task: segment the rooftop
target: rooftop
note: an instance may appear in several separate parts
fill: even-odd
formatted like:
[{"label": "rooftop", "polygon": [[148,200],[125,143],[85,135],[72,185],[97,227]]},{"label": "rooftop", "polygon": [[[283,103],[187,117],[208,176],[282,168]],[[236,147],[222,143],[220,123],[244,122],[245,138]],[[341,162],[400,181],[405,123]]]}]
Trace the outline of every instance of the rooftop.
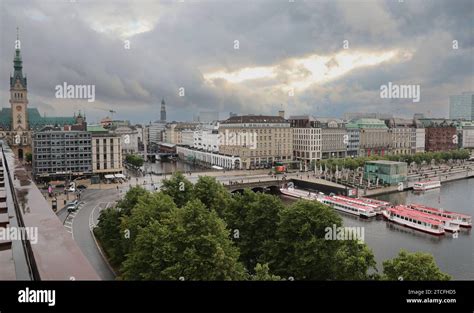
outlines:
[{"label": "rooftop", "polygon": [[222,122],[221,124],[226,124],[247,123],[287,123],[288,121],[282,117],[280,116],[258,115],[242,115],[240,116],[233,116]]}]

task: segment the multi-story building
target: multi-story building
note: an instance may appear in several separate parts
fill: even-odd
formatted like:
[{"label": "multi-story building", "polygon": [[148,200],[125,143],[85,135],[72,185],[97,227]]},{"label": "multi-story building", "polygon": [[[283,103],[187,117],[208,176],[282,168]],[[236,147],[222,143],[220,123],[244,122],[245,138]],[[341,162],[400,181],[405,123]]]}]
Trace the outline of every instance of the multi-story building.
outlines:
[{"label": "multi-story building", "polygon": [[342,158],[346,157],[348,138],[347,132],[344,124],[342,120],[333,118],[317,118],[316,123],[317,127],[321,129],[321,159],[338,158]]},{"label": "multi-story building", "polygon": [[200,126],[200,128],[194,131],[193,144],[193,148],[204,151],[213,152],[219,152],[219,141],[220,139],[218,129],[220,124],[217,123],[213,124],[204,124]]},{"label": "multi-story building", "polygon": [[395,185],[401,182],[405,182],[407,178],[407,162],[398,162],[382,160],[377,161],[366,161],[364,167],[364,178],[374,184],[378,183],[383,184]]},{"label": "multi-story building", "polygon": [[48,127],[41,131],[35,132],[33,136],[33,147],[32,160],[33,174],[35,178],[40,180],[59,179],[69,178],[70,179],[80,176],[86,176],[92,174],[92,157],[91,134],[85,131],[66,131],[60,128],[52,128]]},{"label": "multi-story building", "polygon": [[347,156],[350,157],[356,157],[359,155],[360,137],[360,130],[357,128],[346,128],[347,134]]},{"label": "multi-story building", "polygon": [[244,115],[231,117],[219,124],[219,134],[220,138],[219,153],[231,156],[239,156],[242,163],[241,167],[247,169],[255,168],[270,167],[274,161],[291,161],[293,154],[293,130],[290,126],[290,123],[281,116]]},{"label": "multi-story building", "polygon": [[148,141],[149,145],[157,144],[164,141],[163,134],[165,130],[166,126],[166,122],[157,121],[152,123],[151,123],[147,126],[148,128],[148,137],[149,135]]},{"label": "multi-story building", "polygon": [[122,149],[125,154],[135,154],[139,152],[140,135],[138,129],[133,126],[120,126],[115,128],[114,128],[112,132],[117,135],[121,137],[121,145]]},{"label": "multi-story building", "polygon": [[92,170],[94,174],[104,175],[109,174],[121,174],[123,170],[122,161],[122,156],[121,137],[108,131],[100,126],[96,126],[88,125],[88,131],[91,135],[92,149]]},{"label": "multi-story building", "polygon": [[391,133],[392,142],[391,147],[391,154],[400,155],[412,154],[416,153],[416,134],[414,120],[411,119],[393,118],[384,121],[389,128],[389,132]]},{"label": "multi-story building", "polygon": [[474,122],[470,121],[460,121],[458,127],[458,139],[459,147],[461,148],[470,149],[474,149]]},{"label": "multi-story building", "polygon": [[414,129],[415,133],[415,153],[421,153],[425,152],[425,131],[424,127],[420,126],[421,127],[417,127]]},{"label": "multi-story building", "polygon": [[389,129],[385,123],[381,120],[377,119],[373,119],[361,118],[363,119],[354,120],[348,123],[346,126],[347,129],[358,129],[360,134],[359,147],[359,156],[365,156],[378,155],[382,156],[390,152],[392,138]]},{"label": "multi-story building", "polygon": [[185,129],[181,131],[181,142],[180,144],[185,146],[192,147],[194,144],[194,136],[195,130],[189,129]]},{"label": "multi-story building", "polygon": [[199,124],[200,123],[190,122],[172,122],[174,123],[167,124],[165,128],[164,135],[164,142],[172,144],[178,144],[176,145],[182,144],[182,131],[185,130],[189,130],[194,131]]},{"label": "multi-story building", "polygon": [[308,115],[302,116],[290,116],[289,120],[293,131],[293,155],[295,160],[302,162],[308,166],[313,162],[321,159],[321,130],[315,118]]},{"label": "multi-story building", "polygon": [[459,139],[457,135],[457,131],[455,123],[453,121],[445,119],[420,119],[420,121],[423,125],[425,129],[425,151],[429,152],[438,151],[445,151],[455,149],[458,147]]},{"label": "multi-story building", "polygon": [[460,95],[456,95],[450,96],[449,118],[452,119],[474,120],[474,92],[465,92]]}]

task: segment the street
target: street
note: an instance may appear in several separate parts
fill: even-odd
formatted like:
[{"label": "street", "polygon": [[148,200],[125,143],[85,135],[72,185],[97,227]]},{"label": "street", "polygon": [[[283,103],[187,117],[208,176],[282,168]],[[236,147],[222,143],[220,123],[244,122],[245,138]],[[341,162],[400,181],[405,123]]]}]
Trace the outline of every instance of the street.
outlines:
[{"label": "street", "polygon": [[91,228],[96,225],[100,210],[104,209],[112,205],[118,198],[118,193],[116,189],[102,190],[94,190],[92,189],[83,191],[80,207],[76,212],[69,214],[66,210],[62,210],[58,213],[58,217],[72,235],[74,239],[97,273],[103,280],[114,280],[115,276],[104,259],[97,246],[91,233]]}]

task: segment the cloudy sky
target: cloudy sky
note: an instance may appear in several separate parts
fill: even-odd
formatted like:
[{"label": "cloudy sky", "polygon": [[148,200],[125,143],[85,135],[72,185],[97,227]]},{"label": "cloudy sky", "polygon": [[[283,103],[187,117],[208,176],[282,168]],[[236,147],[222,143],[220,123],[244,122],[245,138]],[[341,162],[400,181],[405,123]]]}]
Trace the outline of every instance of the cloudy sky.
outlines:
[{"label": "cloudy sky", "polygon": [[[241,0],[197,1],[106,0],[96,1],[74,0],[0,0],[0,99],[2,107],[9,107],[9,76],[13,69],[12,63],[17,26],[19,27],[24,69],[28,78],[29,106],[38,108],[47,115],[71,115],[73,111],[84,110],[91,122],[97,121],[112,109],[116,111],[115,118],[143,122],[159,119],[159,102],[163,96],[167,104],[168,120],[189,120],[200,111],[219,111],[224,118],[230,112],[261,114],[274,114],[281,108],[290,114],[312,114],[318,116],[341,116],[346,112],[383,112],[408,117],[417,111],[432,116],[448,116],[449,95],[474,90],[474,0],[392,0],[384,1],[342,0],[338,1],[262,0],[245,1]],[[70,84],[95,85],[96,101],[91,103],[83,99],[55,99],[55,85]],[[400,85],[420,85],[422,99],[415,104],[411,99],[381,99],[380,88],[389,82]]]}]

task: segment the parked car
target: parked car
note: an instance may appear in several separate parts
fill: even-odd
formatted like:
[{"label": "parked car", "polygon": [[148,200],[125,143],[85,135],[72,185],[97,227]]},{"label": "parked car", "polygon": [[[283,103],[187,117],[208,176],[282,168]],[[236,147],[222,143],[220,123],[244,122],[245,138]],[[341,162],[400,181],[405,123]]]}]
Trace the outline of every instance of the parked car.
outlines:
[{"label": "parked car", "polygon": [[77,188],[77,190],[81,191],[87,189],[87,186],[83,185],[78,185]]}]

